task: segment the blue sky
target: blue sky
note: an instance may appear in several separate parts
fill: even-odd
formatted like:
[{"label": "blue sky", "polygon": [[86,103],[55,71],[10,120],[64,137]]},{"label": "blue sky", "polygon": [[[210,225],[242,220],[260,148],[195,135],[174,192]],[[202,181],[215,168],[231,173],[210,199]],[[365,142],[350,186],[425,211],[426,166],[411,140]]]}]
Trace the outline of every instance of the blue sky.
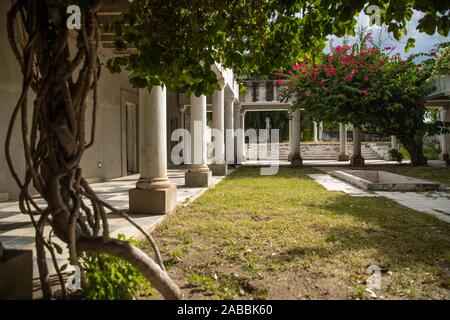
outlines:
[{"label": "blue sky", "polygon": [[[416,28],[418,21],[423,15],[421,12],[415,12],[411,20],[407,26],[408,34],[402,38],[400,42],[394,39],[392,35],[387,32],[387,28],[385,26],[379,27],[370,27],[367,29],[372,31],[375,40],[378,40],[380,36],[383,47],[389,46],[398,48],[393,52],[395,53],[399,52],[403,56],[423,52],[428,52],[434,49],[436,44],[443,42],[450,41],[450,36],[445,37],[441,36],[437,33],[431,36],[424,33],[420,33]],[[404,49],[406,45],[406,41],[410,36],[416,39],[415,48],[409,50],[407,54],[404,53]],[[360,26],[369,27],[369,17],[363,13],[358,18],[358,24],[357,28]],[[333,40],[333,46],[335,46],[343,43],[343,38],[332,37],[328,37]],[[350,44],[352,43],[353,37],[349,37]],[[327,46],[326,51],[329,51],[329,46]]]}]

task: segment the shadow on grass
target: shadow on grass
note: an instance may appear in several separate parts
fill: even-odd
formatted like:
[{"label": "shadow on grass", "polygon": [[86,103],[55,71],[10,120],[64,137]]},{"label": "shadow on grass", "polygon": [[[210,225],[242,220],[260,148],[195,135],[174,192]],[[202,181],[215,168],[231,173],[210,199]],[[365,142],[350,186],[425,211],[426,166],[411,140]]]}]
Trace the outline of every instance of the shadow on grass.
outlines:
[{"label": "shadow on grass", "polygon": [[[360,221],[357,226],[353,225],[349,226],[342,225],[336,226],[321,226],[320,232],[325,235],[325,243],[330,246],[317,247],[301,246],[288,249],[278,256],[279,261],[290,261],[310,255],[314,255],[322,258],[335,257],[345,252],[355,252],[366,251],[371,253],[373,249],[377,252],[372,257],[372,263],[379,264],[381,268],[393,265],[400,268],[408,268],[418,265],[441,268],[446,271],[450,266],[450,225],[424,213],[416,212],[400,205],[391,200],[384,198],[359,198],[342,195],[325,204],[317,204],[316,207],[332,213],[338,220],[340,216],[350,216]],[[371,201],[372,207],[367,208],[367,201]]]}]

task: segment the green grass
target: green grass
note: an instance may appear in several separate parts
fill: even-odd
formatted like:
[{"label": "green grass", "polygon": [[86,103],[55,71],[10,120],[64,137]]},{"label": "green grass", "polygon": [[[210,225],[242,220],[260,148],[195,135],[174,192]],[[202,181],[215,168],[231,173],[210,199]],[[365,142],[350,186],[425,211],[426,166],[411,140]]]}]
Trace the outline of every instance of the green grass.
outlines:
[{"label": "green grass", "polygon": [[411,210],[385,198],[352,197],[336,192],[328,192],[308,177],[306,173],[315,173],[313,169],[299,169],[282,168],[277,176],[260,176],[258,168],[241,168],[192,203],[171,215],[155,230],[154,235],[162,250],[169,274],[181,287],[185,298],[216,299],[312,299],[318,298],[333,299],[352,299],[369,298],[365,282],[368,278],[367,267],[375,264],[382,269],[382,288],[375,293],[385,298],[450,298],[450,226],[428,215]]}]

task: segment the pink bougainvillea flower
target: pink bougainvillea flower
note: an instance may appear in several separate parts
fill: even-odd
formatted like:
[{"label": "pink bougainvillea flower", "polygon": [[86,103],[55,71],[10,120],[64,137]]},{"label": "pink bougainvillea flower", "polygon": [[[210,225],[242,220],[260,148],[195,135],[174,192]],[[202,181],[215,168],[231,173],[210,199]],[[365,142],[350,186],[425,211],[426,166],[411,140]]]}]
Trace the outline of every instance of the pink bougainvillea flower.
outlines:
[{"label": "pink bougainvillea flower", "polygon": [[363,79],[365,82],[369,81],[369,78],[368,77],[364,77]]},{"label": "pink bougainvillea flower", "polygon": [[280,84],[284,83],[285,80],[281,79],[277,79],[276,81],[279,85]]},{"label": "pink bougainvillea flower", "polygon": [[430,52],[431,56],[436,56],[437,55],[436,51],[432,51]]},{"label": "pink bougainvillea flower", "polygon": [[366,95],[368,92],[368,90],[366,89],[361,89],[360,92],[362,95]]},{"label": "pink bougainvillea flower", "polygon": [[349,75],[345,77],[344,76],[343,80],[348,82],[352,81],[352,77],[353,76]]},{"label": "pink bougainvillea flower", "polygon": [[356,68],[354,68],[351,70],[351,74],[354,75],[358,73],[358,72]]},{"label": "pink bougainvillea flower", "polygon": [[282,72],[275,72],[274,75],[279,76],[284,76],[286,75]]},{"label": "pink bougainvillea flower", "polygon": [[418,64],[417,67],[421,68],[423,65],[422,64]]},{"label": "pink bougainvillea flower", "polygon": [[293,66],[292,70],[294,71],[298,71],[300,69],[300,65],[298,64],[297,64]]},{"label": "pink bougainvillea flower", "polygon": [[328,75],[334,75],[336,72],[335,68],[333,67],[328,71]]},{"label": "pink bougainvillea flower", "polygon": [[321,86],[325,86],[326,84],[326,82],[322,81],[320,81],[319,84]]},{"label": "pink bougainvillea flower", "polygon": [[334,48],[334,51],[337,53],[345,51],[349,49],[349,47],[347,46],[338,46]]}]

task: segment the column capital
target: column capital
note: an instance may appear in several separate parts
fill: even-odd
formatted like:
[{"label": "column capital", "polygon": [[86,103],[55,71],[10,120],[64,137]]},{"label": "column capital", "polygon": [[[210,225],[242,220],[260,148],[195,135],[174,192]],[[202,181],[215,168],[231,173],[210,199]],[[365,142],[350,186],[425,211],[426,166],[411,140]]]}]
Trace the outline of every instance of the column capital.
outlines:
[{"label": "column capital", "polygon": [[186,112],[186,106],[180,106],[179,108],[179,112],[184,113]]}]

